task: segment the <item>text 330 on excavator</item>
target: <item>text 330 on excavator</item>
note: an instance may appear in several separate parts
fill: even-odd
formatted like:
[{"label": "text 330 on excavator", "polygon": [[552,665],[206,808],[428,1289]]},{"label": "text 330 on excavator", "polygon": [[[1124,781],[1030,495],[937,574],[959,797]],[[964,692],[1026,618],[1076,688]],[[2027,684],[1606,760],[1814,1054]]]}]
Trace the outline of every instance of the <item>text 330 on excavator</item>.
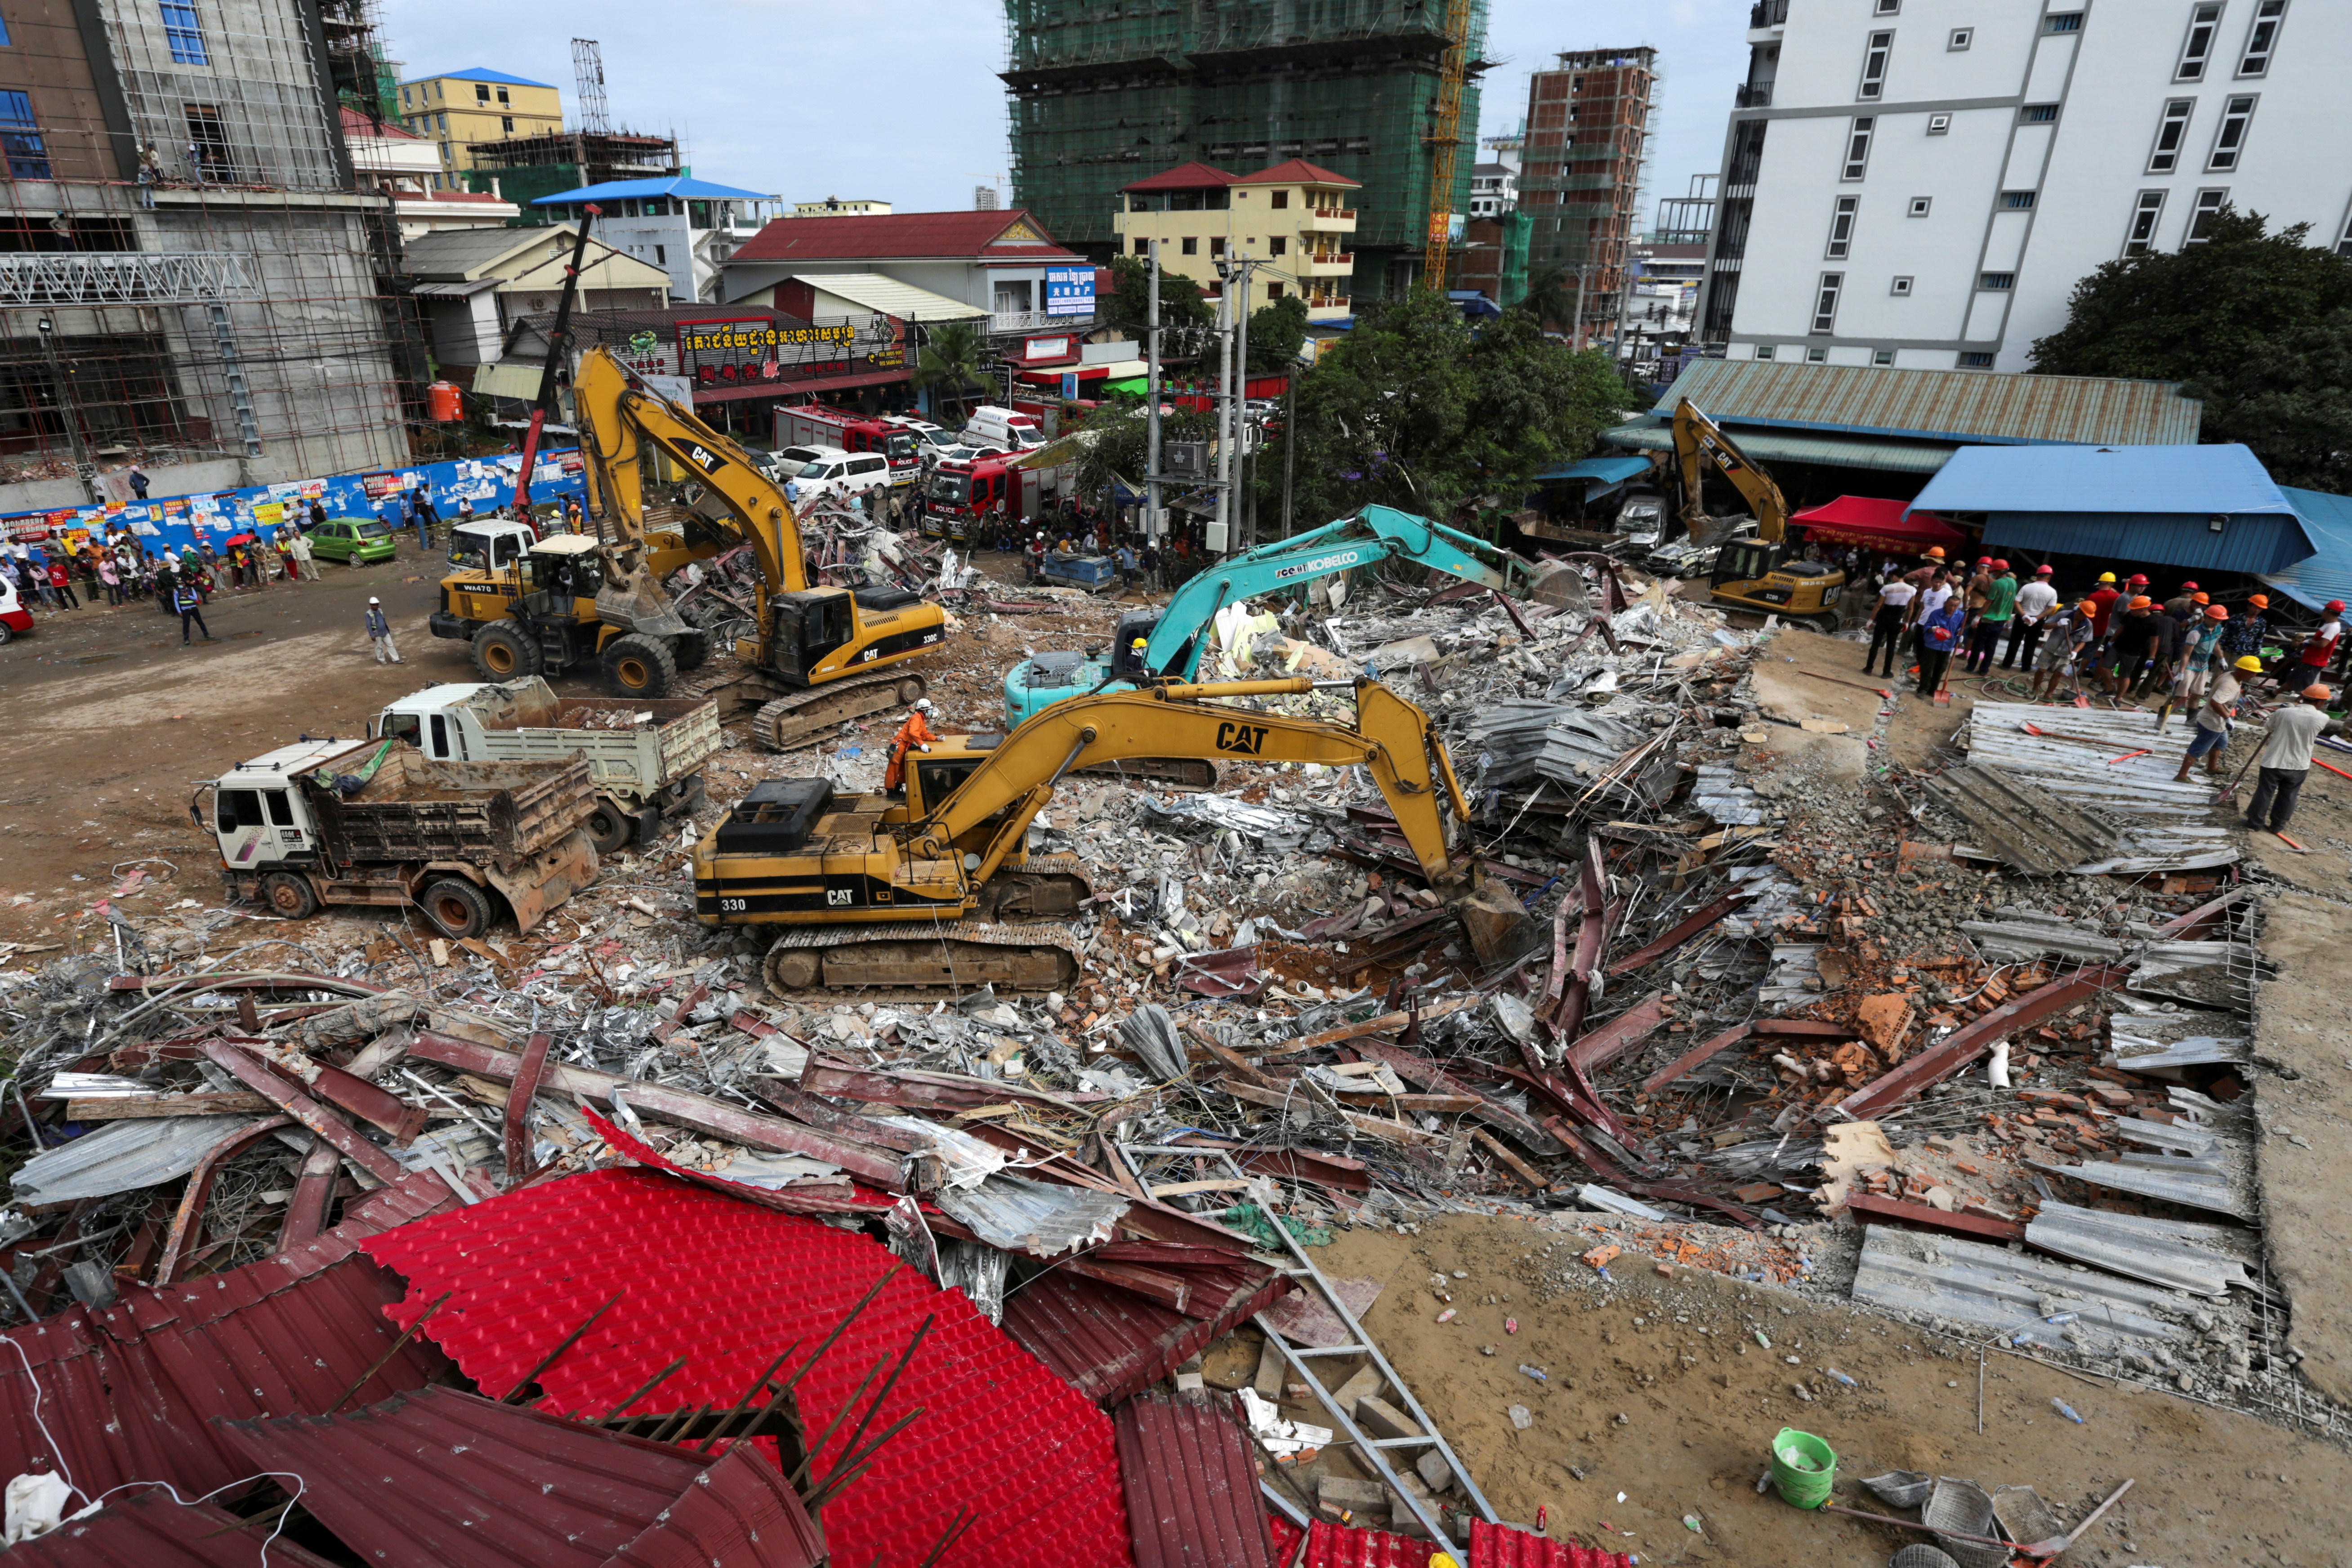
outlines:
[{"label": "text 330 on excavator", "polygon": [[1709,576],[1711,596],[1716,602],[1778,615],[1825,632],[1834,632],[1841,622],[1837,606],[1846,577],[1840,568],[1801,559],[1790,536],[1788,507],[1769,474],[1751,461],[1730,437],[1687,398],[1679,399],[1673,421],[1673,436],[1682,490],[1682,519],[1695,542],[1713,543],[1706,535],[1715,524],[1703,508],[1703,481],[1710,466],[1732,485],[1752,510],[1758,524],[1757,537],[1723,543]]}]

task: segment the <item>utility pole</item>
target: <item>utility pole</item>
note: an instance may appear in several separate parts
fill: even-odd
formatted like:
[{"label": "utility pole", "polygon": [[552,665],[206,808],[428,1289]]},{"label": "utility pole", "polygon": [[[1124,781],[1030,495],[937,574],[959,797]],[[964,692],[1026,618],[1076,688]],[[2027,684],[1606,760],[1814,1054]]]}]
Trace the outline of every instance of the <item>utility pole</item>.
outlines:
[{"label": "utility pole", "polygon": [[1292,498],[1295,447],[1297,435],[1296,408],[1297,384],[1302,370],[1296,357],[1287,368],[1284,437],[1283,494],[1281,517],[1282,537],[1288,540],[1293,534]]},{"label": "utility pole", "polygon": [[1150,291],[1147,310],[1148,370],[1147,385],[1147,436],[1145,536],[1156,545],[1165,533],[1161,511],[1161,428],[1160,268],[1158,238],[1150,242]]},{"label": "utility pole", "polygon": [[1235,384],[1233,391],[1237,450],[1234,462],[1235,476],[1244,485],[1236,511],[1244,523],[1243,548],[1253,548],[1256,544],[1254,493],[1247,488],[1249,429],[1246,415],[1249,375],[1247,367],[1248,323],[1250,310],[1250,279],[1255,264],[1244,256],[1239,262],[1239,291],[1235,307],[1237,338],[1234,357]]},{"label": "utility pole", "polygon": [[1216,325],[1219,355],[1215,412],[1216,490],[1209,549],[1221,554],[1233,549],[1230,519],[1232,442],[1229,392],[1232,341],[1231,320],[1233,284],[1231,263],[1221,259],[1216,266],[1221,280]]}]

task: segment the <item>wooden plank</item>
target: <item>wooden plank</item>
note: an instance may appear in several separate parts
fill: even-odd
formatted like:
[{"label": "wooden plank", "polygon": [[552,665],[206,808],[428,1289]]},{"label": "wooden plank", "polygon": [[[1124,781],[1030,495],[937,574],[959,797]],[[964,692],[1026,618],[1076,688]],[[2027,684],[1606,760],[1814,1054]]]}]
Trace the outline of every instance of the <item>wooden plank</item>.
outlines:
[{"label": "wooden plank", "polygon": [[1229,1179],[1205,1179],[1165,1184],[1150,1183],[1149,1195],[1156,1199],[1189,1194],[1221,1192],[1246,1192],[1250,1186],[1246,1181]]},{"label": "wooden plank", "polygon": [[1551,1190],[1551,1184],[1512,1152],[1482,1128],[1472,1128],[1469,1132],[1472,1138],[1501,1162],[1533,1190],[1540,1194]]},{"label": "wooden plank", "polygon": [[[1403,1010],[1381,1015],[1354,1024],[1342,1026],[1280,1044],[1258,1053],[1262,1057],[1292,1055],[1332,1046],[1360,1037],[1402,1028],[1412,1022],[1414,1015]],[[1454,998],[1420,1010],[1418,1016],[1425,1023],[1478,1005],[1484,998],[1475,994]]]},{"label": "wooden plank", "polygon": [[257,1093],[205,1091],[173,1095],[102,1097],[68,1100],[66,1121],[85,1121],[194,1116],[269,1113],[278,1110],[275,1102]]}]

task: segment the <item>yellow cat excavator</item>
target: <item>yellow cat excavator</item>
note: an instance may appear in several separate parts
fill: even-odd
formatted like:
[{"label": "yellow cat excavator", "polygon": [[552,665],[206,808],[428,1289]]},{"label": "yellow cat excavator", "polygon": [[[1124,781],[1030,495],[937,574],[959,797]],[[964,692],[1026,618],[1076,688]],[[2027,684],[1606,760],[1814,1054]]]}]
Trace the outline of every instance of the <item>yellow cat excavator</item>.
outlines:
[{"label": "yellow cat excavator", "polygon": [[1746,457],[1731,437],[1686,398],[1679,399],[1673,420],[1673,437],[1682,487],[1682,518],[1692,539],[1701,545],[1716,543],[1725,525],[1704,511],[1703,483],[1709,465],[1728,481],[1750,508],[1759,527],[1755,537],[1723,542],[1708,577],[1714,601],[1777,615],[1826,632],[1836,632],[1841,622],[1837,607],[1846,577],[1838,567],[1802,560],[1790,533],[1788,508],[1770,475]]},{"label": "yellow cat excavator", "polygon": [[1490,963],[1517,954],[1528,920],[1515,895],[1450,853],[1445,810],[1466,821],[1467,806],[1445,751],[1420,710],[1371,680],[1356,680],[1353,726],[1223,705],[1214,700],[1309,691],[1318,683],[1295,679],[1206,684],[1167,681],[1056,702],[1007,735],[949,736],[909,756],[906,796],[835,796],[830,779],[772,780],[757,786],[696,847],[696,920],[707,925],[775,924],[788,927],[769,951],[765,976],[773,990],[860,985],[1055,988],[1074,981],[1081,960],[1076,941],[1055,920],[1074,916],[1089,891],[1076,858],[1031,856],[1027,830],[1061,778],[1075,769],[1131,758],[1175,756],[1364,766],[1378,784],[1430,887],[1451,902],[1480,957]]},{"label": "yellow cat excavator", "polygon": [[[656,634],[688,632],[661,587],[661,574],[676,563],[648,555],[642,500],[649,450],[658,450],[695,477],[707,491],[698,520],[725,545],[751,544],[762,579],[755,595],[753,634],[733,645],[742,667],[693,694],[717,697],[732,709],[760,703],[751,731],[763,744],[781,750],[803,743],[849,718],[916,701],[928,685],[922,674],[890,668],[942,644],[948,618],[940,606],[904,588],[814,585],[793,511],[780,488],[763,475],[746,450],[648,388],[601,345],[584,353],[572,387],[592,501],[602,504],[603,574],[594,606],[604,619]],[[674,669],[652,672],[659,689],[667,689]]]}]

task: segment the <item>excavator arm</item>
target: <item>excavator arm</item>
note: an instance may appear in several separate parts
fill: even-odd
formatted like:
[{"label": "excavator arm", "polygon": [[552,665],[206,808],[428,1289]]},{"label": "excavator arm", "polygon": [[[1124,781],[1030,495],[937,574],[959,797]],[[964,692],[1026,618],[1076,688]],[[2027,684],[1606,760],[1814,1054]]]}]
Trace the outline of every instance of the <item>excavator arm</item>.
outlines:
[{"label": "excavator arm", "polygon": [[[1175,756],[1365,766],[1378,785],[1423,874],[1434,888],[1458,897],[1469,893],[1469,869],[1450,856],[1444,807],[1450,805],[1457,820],[1467,819],[1468,807],[1444,746],[1419,709],[1372,680],[1356,681],[1356,725],[1209,704],[1204,699],[1300,693],[1315,689],[1307,679],[1202,684],[1167,683],[1139,690],[1107,691],[1054,705],[1005,737],[965,780],[910,830],[910,854],[920,859],[950,856],[955,841],[1012,806],[1011,822],[992,837],[992,859],[999,858],[1051,795],[1054,784],[1075,767],[1133,758]],[[983,864],[976,879],[984,880],[993,864]]]},{"label": "excavator arm", "polygon": [[1423,517],[1371,504],[1360,515],[1238,555],[1190,579],[1175,592],[1146,645],[1145,668],[1155,674],[1189,679],[1196,674],[1204,650],[1206,631],[1217,613],[1227,605],[1303,584],[1353,568],[1397,560],[1421,564],[1504,593],[1527,571],[1508,552]]},{"label": "excavator arm", "polygon": [[1786,503],[1770,475],[1746,457],[1730,437],[1686,397],[1679,400],[1673,419],[1673,437],[1683,488],[1683,521],[1692,538],[1701,543],[1716,542],[1700,536],[1707,519],[1702,504],[1703,481],[1710,467],[1729,481],[1757,518],[1760,542],[1778,545],[1786,536],[1789,516]]}]

